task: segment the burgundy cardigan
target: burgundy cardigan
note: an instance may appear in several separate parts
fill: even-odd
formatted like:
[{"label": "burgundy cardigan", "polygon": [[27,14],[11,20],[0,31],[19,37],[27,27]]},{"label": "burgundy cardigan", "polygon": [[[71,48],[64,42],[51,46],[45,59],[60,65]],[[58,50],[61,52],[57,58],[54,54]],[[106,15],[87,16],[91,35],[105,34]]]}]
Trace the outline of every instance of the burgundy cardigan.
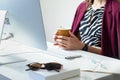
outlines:
[{"label": "burgundy cardigan", "polygon": [[[105,6],[103,17],[102,32],[101,41],[102,53],[100,54],[107,56],[115,58],[119,58],[120,60],[120,2],[118,2],[114,0],[107,0]],[[85,12],[88,5],[85,1],[81,3],[78,7],[76,11],[72,25],[71,31],[77,36],[76,34],[78,33],[79,25],[80,22],[83,17]]]}]

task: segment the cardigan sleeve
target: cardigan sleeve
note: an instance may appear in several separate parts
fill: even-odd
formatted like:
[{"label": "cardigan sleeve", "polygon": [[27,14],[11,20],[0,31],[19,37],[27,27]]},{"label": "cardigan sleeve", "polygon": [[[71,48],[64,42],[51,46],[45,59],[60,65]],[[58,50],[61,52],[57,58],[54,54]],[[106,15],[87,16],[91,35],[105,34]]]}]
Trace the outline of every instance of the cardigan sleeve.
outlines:
[{"label": "cardigan sleeve", "polygon": [[117,21],[116,19],[117,23],[117,32],[118,44],[118,57],[120,60],[120,8],[119,11],[116,17],[117,17]]},{"label": "cardigan sleeve", "polygon": [[113,0],[108,0],[105,7],[103,18],[102,34],[102,43],[101,41],[102,45],[101,43],[102,47],[102,53],[103,55],[115,58],[119,58],[120,60],[120,3],[117,2]]},{"label": "cardigan sleeve", "polygon": [[77,30],[79,23],[81,20],[83,16],[86,9],[86,2],[85,1],[81,3],[79,3],[81,4],[77,7],[74,17],[71,29],[71,32],[75,34]]}]

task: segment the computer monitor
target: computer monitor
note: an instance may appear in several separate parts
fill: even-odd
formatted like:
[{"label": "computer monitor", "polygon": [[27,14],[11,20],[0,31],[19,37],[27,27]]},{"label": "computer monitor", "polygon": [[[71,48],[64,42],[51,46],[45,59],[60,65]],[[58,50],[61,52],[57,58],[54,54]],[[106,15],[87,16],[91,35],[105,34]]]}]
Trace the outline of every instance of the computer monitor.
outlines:
[{"label": "computer monitor", "polygon": [[15,40],[24,44],[29,45],[33,47],[38,48],[44,50],[48,49],[47,48],[45,33],[43,21],[42,16],[41,8],[40,4],[40,0],[0,0],[0,10],[8,10],[8,15],[10,23],[10,27],[13,34],[14,34],[14,38]]}]

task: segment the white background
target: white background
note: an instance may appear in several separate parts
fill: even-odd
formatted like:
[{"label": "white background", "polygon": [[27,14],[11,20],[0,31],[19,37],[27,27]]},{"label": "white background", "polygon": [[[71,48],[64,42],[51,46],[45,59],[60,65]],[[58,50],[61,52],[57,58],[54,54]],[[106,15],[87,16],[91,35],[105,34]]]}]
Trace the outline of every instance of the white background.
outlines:
[{"label": "white background", "polygon": [[66,28],[71,28],[72,23],[77,6],[84,0],[40,0],[42,9],[43,20],[45,28],[46,36],[47,37],[47,41],[53,42],[53,36],[55,32],[57,29],[58,28],[61,26],[62,26]]}]

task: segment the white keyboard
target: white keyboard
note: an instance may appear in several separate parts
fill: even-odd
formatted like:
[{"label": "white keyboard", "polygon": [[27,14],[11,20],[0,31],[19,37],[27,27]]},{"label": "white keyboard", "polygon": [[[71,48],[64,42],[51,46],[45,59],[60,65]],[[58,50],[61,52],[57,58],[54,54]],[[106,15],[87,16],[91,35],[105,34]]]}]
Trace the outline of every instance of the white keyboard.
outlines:
[{"label": "white keyboard", "polygon": [[58,47],[59,46],[55,46],[52,44],[48,44],[48,47],[47,54],[49,54],[56,57],[67,59],[71,59],[78,58],[82,57],[80,53],[81,53],[80,50],[75,50],[77,51],[73,50],[75,51],[69,50],[71,51],[67,50],[64,50]]}]

